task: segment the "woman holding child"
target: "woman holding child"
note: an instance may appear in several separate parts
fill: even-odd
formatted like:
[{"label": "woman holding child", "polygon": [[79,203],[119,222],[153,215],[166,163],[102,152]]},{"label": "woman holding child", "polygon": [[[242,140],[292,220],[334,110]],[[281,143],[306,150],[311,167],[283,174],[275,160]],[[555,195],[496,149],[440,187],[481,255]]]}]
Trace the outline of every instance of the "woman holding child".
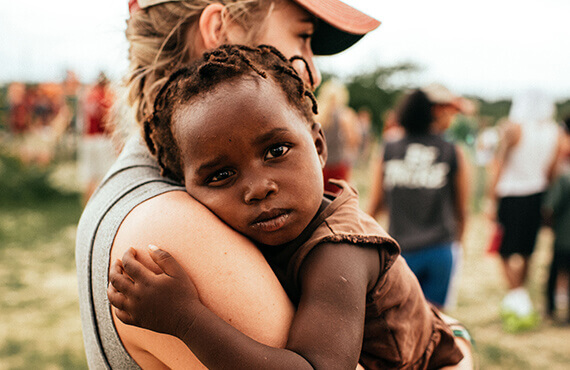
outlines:
[{"label": "woman holding child", "polygon": [[[180,183],[161,176],[157,163],[138,137],[129,141],[120,157],[86,208],[78,229],[77,250],[78,275],[84,336],[89,363],[92,368],[196,368],[203,367],[182,342],[175,338],[125,325],[111,315],[106,295],[110,262],[121,257],[130,247],[156,244],[173,255],[190,276],[200,294],[201,301],[218,316],[251,338],[275,347],[284,347],[295,309],[265,259],[250,241],[231,229],[185,192]],[[198,57],[205,51],[225,43],[268,44],[276,46],[286,57],[301,56],[308,62],[295,61],[294,65],[308,85],[318,85],[320,77],[313,63],[313,52],[325,55],[341,51],[377,26],[378,22],[336,1],[175,1],[137,1],[131,1],[131,18],[128,23],[127,36],[130,42],[131,73],[128,78],[129,100],[139,125],[150,114],[156,94],[170,72]],[[139,253],[140,260],[150,268],[154,265],[146,253]]]}]

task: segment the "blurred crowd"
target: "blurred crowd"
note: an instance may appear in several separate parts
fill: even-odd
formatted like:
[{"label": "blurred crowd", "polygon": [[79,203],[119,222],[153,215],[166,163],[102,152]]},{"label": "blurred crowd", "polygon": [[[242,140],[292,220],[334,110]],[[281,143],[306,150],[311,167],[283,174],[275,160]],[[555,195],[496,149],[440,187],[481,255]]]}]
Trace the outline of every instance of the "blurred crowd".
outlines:
[{"label": "blurred crowd", "polygon": [[[443,310],[452,308],[455,302],[457,282],[463,262],[462,251],[464,227],[469,213],[483,211],[494,229],[486,250],[500,259],[505,295],[498,310],[505,331],[513,333],[535,329],[543,319],[558,324],[570,324],[570,155],[570,116],[559,120],[554,99],[539,89],[523,90],[513,98],[508,116],[492,124],[486,119],[477,116],[477,103],[457,96],[443,86],[434,84],[408,92],[394,109],[386,112],[379,154],[371,159],[369,213],[374,217],[384,210],[388,216],[389,232],[400,243],[402,254],[416,275],[427,298]],[[542,305],[533,300],[528,291],[531,262],[541,227],[551,227],[554,237],[548,280],[543,284]],[[454,122],[465,116],[475,117],[481,122],[474,138],[460,142],[450,134]],[[542,313],[537,310],[538,305],[545,307]],[[466,160],[465,148],[470,159]]]},{"label": "blurred crowd", "polygon": [[102,71],[93,84],[83,84],[73,71],[67,71],[63,81],[34,84],[27,84],[20,82],[12,82],[7,87],[6,93],[7,115],[3,127],[7,133],[3,138],[3,146],[20,159],[24,164],[45,167],[49,166],[58,154],[67,153],[77,160],[79,177],[77,181],[81,186],[87,200],[95,189],[114,160],[117,152],[112,145],[112,128],[107,123],[111,108],[115,100],[115,96],[109,80]]},{"label": "blurred crowd", "polygon": [[68,129],[72,129],[76,124],[76,117],[79,92],[81,85],[74,73],[70,71],[62,83],[42,83],[30,86],[20,82],[14,82],[9,85],[7,91],[7,98],[9,109],[7,124],[9,130],[17,140],[19,156],[26,163],[35,163],[46,166],[52,160],[57,142]]},{"label": "blurred crowd", "polygon": [[[351,107],[348,89],[339,81],[329,80],[323,84],[318,94],[319,112],[317,119],[322,125],[328,148],[328,159],[324,169],[325,189],[335,194],[339,189],[327,180],[338,178],[352,182],[355,167],[365,174],[366,188],[370,191],[367,213],[375,217],[381,216],[388,221],[388,231],[399,243],[404,257],[416,275],[428,300],[444,311],[453,309],[456,301],[458,281],[463,263],[463,236],[469,213],[484,212],[494,230],[485,249],[500,260],[505,294],[498,311],[506,332],[520,332],[536,328],[543,319],[553,322],[570,324],[570,282],[570,117],[557,121],[556,102],[542,91],[535,89],[522,90],[512,101],[509,114],[495,122],[479,115],[477,102],[454,94],[441,84],[433,84],[403,93],[398,103],[384,113],[382,125],[374,125],[370,107]],[[542,314],[528,292],[531,262],[541,227],[552,227],[554,238],[548,281],[544,283]],[[477,129],[471,137],[458,135],[457,122],[465,119],[477,122]],[[375,136],[372,128],[381,126],[383,130]]]},{"label": "blurred crowd", "polygon": [[[387,219],[390,233],[401,245],[402,253],[417,276],[427,297],[443,310],[450,310],[455,302],[457,283],[463,262],[462,241],[467,216],[475,212],[484,212],[496,226],[487,250],[501,258],[505,285],[505,297],[500,308],[505,330],[515,332],[536,327],[541,319],[526,289],[529,266],[539,229],[544,226],[552,227],[555,235],[552,265],[544,290],[545,310],[542,316],[550,320],[558,320],[561,305],[568,309],[563,321],[570,322],[569,294],[570,242],[570,119],[556,121],[556,107],[553,100],[546,100],[535,91],[532,96],[514,97],[509,116],[495,122],[479,115],[477,102],[455,95],[442,85],[434,84],[402,93],[398,103],[377,118],[371,105],[352,106],[349,91],[343,83],[333,79],[324,82],[316,94],[320,110],[316,121],[321,123],[328,147],[328,159],[324,169],[327,191],[335,193],[340,189],[327,179],[343,179],[357,186],[354,177],[355,169],[362,176],[370,193],[367,211],[370,215]],[[1,124],[3,146],[8,148],[26,164],[47,167],[56,159],[59,151],[70,152],[78,167],[78,181],[87,201],[115,159],[118,151],[112,140],[112,126],[107,123],[116,95],[104,72],[91,84],[83,84],[71,70],[61,82],[30,85],[15,81],[7,86],[5,122]],[[465,119],[475,122],[477,128],[470,136],[452,135],[457,122]]]}]

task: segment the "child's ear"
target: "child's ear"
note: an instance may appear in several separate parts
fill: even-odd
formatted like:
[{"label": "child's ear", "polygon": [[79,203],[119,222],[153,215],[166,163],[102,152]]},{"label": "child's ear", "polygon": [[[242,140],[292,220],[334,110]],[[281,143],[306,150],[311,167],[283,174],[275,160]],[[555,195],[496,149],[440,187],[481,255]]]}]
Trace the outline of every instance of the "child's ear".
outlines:
[{"label": "child's ear", "polygon": [[324,167],[328,156],[326,141],[322,128],[321,124],[316,122],[312,124],[311,130],[312,134],[317,152],[321,163],[321,167],[325,168]]}]

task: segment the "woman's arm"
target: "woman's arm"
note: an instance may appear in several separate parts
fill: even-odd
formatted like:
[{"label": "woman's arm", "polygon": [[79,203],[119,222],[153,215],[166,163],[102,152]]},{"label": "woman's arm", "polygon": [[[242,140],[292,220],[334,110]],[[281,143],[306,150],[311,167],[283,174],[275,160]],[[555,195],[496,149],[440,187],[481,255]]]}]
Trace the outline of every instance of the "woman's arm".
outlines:
[{"label": "woman's arm", "polygon": [[242,369],[259,368],[290,369],[316,368],[331,369],[344,369],[356,367],[359,359],[363,333],[366,291],[377,276],[379,267],[378,252],[371,248],[361,248],[350,245],[321,245],[309,255],[302,268],[301,275],[303,295],[289,337],[286,349],[276,349],[259,343],[236,330],[202,305],[192,282],[180,265],[169,254],[159,250],[151,251],[152,257],[163,273],[156,275],[138,261],[137,253],[131,250],[124,255],[121,263],[115,263],[111,276],[112,285],[109,290],[109,297],[118,310],[118,317],[128,323],[175,335],[180,338],[208,367]]},{"label": "woman's arm", "polygon": [[[274,274],[257,248],[248,240],[228,227],[204,207],[183,191],[174,191],[157,196],[137,206],[123,222],[114,241],[111,253],[111,262],[121,257],[130,247],[157,244],[176,258],[195,283],[203,303],[217,315],[247,335],[265,344],[277,347],[284,347],[294,312],[293,307]],[[115,318],[115,323],[120,337],[127,350],[142,368],[160,368],[185,369],[202,367],[199,362],[181,341],[174,337],[126,325]],[[147,253],[140,253],[148,266],[153,266]]]}]

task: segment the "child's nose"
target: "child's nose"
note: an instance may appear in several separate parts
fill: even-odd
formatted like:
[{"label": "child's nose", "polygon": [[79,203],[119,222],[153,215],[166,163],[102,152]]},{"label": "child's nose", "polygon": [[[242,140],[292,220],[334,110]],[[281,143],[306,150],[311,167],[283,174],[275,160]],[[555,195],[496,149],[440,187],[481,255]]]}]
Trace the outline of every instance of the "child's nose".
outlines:
[{"label": "child's nose", "polygon": [[256,180],[252,180],[247,184],[244,196],[244,200],[246,204],[251,204],[265,199],[272,195],[277,193],[278,189],[277,185],[274,181],[267,179],[260,179]]}]

